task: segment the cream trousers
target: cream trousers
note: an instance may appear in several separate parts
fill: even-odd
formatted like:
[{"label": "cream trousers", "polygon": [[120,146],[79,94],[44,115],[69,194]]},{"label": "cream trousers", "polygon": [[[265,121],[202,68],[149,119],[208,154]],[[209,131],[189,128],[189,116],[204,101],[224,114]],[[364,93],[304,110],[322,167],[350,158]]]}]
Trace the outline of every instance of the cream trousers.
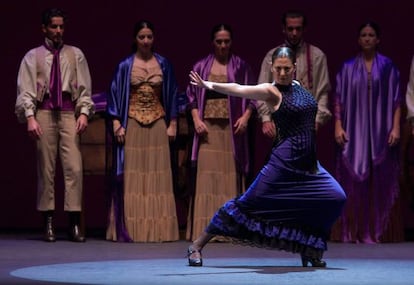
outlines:
[{"label": "cream trousers", "polygon": [[55,183],[56,163],[58,153],[62,165],[64,184],[64,211],[81,211],[82,201],[83,176],[82,161],[79,140],[79,136],[76,132],[76,120],[73,112],[66,111],[37,110],[36,118],[42,129],[43,134],[37,142],[37,165],[38,181],[37,204],[37,210],[42,211],[55,210]]}]

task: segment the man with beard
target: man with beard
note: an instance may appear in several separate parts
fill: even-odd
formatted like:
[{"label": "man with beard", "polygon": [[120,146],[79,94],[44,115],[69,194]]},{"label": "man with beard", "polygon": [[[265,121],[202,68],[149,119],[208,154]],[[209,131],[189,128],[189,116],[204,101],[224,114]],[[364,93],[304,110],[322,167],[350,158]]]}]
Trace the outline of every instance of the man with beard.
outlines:
[{"label": "man with beard", "polygon": [[69,240],[76,242],[86,241],[79,227],[82,207],[82,188],[83,180],[82,159],[79,144],[79,135],[87,129],[88,119],[94,114],[94,105],[91,98],[91,79],[87,62],[83,53],[79,48],[64,44],[63,35],[65,30],[66,14],[59,9],[53,8],[43,12],[41,29],[45,37],[44,43],[40,46],[32,49],[26,53],[20,64],[17,81],[17,98],[15,108],[15,112],[19,121],[27,124],[28,135],[36,141],[37,167],[38,178],[37,189],[37,210],[42,212],[44,220],[44,240],[53,243],[56,239],[53,223],[53,215],[55,208],[55,170],[58,153],[62,164],[64,180],[64,211],[68,212],[69,218]]},{"label": "man with beard", "polygon": [[[306,18],[303,12],[295,10],[289,10],[282,15],[282,29],[286,41],[282,44],[268,51],[262,62],[258,83],[272,82],[271,57],[277,47],[282,46],[287,46],[293,49],[296,54],[296,71],[293,78],[301,83],[300,84],[312,94],[318,103],[318,110],[316,118],[316,130],[330,119],[332,115],[328,108],[328,94],[331,88],[328,71],[326,56],[319,48],[309,43],[304,40],[304,34],[307,22]],[[274,138],[276,135],[275,123],[270,120],[270,112],[267,107],[263,102],[259,101],[258,106],[258,112],[262,122],[262,131],[267,137]]]}]

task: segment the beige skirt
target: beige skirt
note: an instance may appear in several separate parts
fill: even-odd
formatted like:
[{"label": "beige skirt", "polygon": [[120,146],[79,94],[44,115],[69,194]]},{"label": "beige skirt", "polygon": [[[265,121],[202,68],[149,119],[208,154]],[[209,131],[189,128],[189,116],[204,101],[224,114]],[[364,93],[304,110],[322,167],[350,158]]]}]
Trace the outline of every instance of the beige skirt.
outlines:
[{"label": "beige skirt", "polygon": [[126,133],[124,173],[124,200],[125,222],[129,235],[134,242],[153,242],[174,241],[179,239],[178,223],[173,188],[170,154],[168,137],[166,133],[166,125],[163,119],[158,120],[149,126],[143,126],[133,119],[128,119],[128,125]]},{"label": "beige skirt", "polygon": [[[217,210],[227,201],[237,196],[239,192],[237,184],[237,176],[233,151],[231,135],[232,128],[229,125],[228,119],[210,119],[204,121],[208,129],[208,133],[205,138],[200,140],[197,167],[197,171],[195,195],[191,203],[190,210],[188,218],[186,236],[186,240],[194,240],[203,232]],[[222,240],[220,237],[215,240]]]}]

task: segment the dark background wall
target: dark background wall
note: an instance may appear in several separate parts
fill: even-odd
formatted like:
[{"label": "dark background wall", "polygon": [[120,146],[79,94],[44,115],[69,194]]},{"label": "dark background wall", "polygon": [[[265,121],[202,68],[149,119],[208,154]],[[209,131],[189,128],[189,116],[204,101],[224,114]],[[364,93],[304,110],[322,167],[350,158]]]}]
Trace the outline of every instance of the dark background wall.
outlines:
[{"label": "dark background wall", "polygon": [[[378,22],[382,28],[380,51],[394,60],[401,72],[401,91],[405,94],[411,58],[414,53],[414,43],[412,39],[412,12],[409,1],[399,0],[361,0],[335,1],[309,0],[281,1],[274,0],[238,1],[212,0],[208,1],[172,0],[133,1],[122,0],[114,1],[6,1],[0,3],[0,18],[1,40],[0,51],[1,105],[0,116],[1,136],[0,140],[1,164],[0,189],[2,193],[0,200],[0,229],[18,229],[35,228],[40,225],[40,218],[35,210],[36,190],[36,174],[34,144],[26,135],[26,126],[18,123],[14,114],[14,107],[16,95],[16,78],[20,60],[29,49],[42,43],[43,38],[40,28],[40,14],[45,7],[58,6],[68,12],[69,20],[66,27],[65,41],[81,48],[86,55],[92,75],[94,92],[106,91],[114,69],[120,60],[129,54],[132,37],[133,23],[143,18],[153,21],[156,28],[156,51],[170,59],[174,65],[180,88],[183,92],[188,82],[188,74],[194,62],[211,51],[210,40],[210,28],[220,22],[230,23],[234,30],[233,50],[250,63],[257,75],[263,57],[269,49],[282,42],[283,38],[280,19],[283,12],[290,8],[299,8],[307,14],[309,23],[305,39],[321,48],[327,55],[331,81],[334,88],[335,74],[344,60],[355,55],[358,50],[357,31],[360,24],[368,19]],[[87,227],[104,229],[106,222],[105,182],[101,176],[85,176],[85,216]],[[318,134],[319,159],[328,170],[333,171],[334,164],[333,121]],[[406,228],[413,227],[408,201],[413,189],[404,189],[403,202]],[[263,155],[257,151],[255,169],[262,163]],[[257,149],[266,144],[259,135],[255,143]],[[58,199],[57,210],[62,211],[62,202]],[[402,180],[406,181],[406,176],[402,175]],[[402,126],[405,133],[406,124]],[[60,215],[61,223],[65,223]]]}]

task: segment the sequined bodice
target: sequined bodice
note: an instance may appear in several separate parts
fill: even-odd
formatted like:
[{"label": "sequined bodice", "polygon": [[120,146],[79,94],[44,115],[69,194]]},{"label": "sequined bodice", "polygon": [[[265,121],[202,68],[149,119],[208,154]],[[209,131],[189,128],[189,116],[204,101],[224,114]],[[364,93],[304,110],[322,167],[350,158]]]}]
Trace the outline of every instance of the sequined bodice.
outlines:
[{"label": "sequined bodice", "polygon": [[307,132],[315,132],[315,119],[317,111],[317,103],[311,94],[303,88],[296,84],[288,87],[284,86],[277,86],[282,93],[282,102],[279,109],[273,113],[273,117],[275,120],[279,137],[281,139]]},{"label": "sequined bodice", "polygon": [[278,86],[282,94],[282,101],[279,109],[272,114],[277,127],[277,137],[275,141],[275,155],[282,157],[282,160],[289,161],[296,169],[310,172],[314,172],[317,168],[315,136],[315,121],[317,110],[317,104],[313,96],[303,88],[295,84],[287,87]]}]

